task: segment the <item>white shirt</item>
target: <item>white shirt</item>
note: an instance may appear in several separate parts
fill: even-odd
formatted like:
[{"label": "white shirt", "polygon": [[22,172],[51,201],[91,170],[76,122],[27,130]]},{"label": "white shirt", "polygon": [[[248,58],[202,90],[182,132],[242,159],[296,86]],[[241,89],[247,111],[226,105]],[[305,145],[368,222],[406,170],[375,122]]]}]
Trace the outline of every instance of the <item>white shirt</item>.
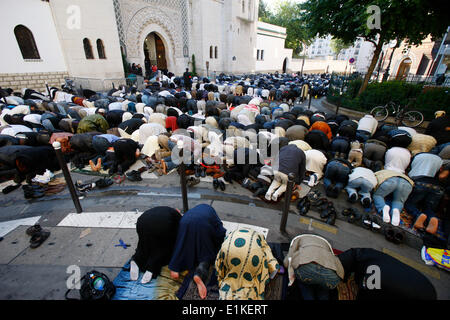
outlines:
[{"label": "white shirt", "polygon": [[307,151],[305,151],[306,161],[306,170],[317,174],[319,180],[323,175],[323,171],[324,167],[327,162],[327,158],[325,156],[321,151],[313,149]]},{"label": "white shirt", "polygon": [[34,124],[41,124],[41,117],[43,117],[39,114],[29,114],[24,116],[23,120]]},{"label": "white shirt", "polygon": [[364,117],[359,120],[357,130],[363,130],[369,132],[373,135],[376,131],[377,130],[378,122],[372,115],[365,115]]},{"label": "white shirt", "polygon": [[375,188],[377,184],[377,180],[372,170],[362,167],[358,167],[354,169],[353,169],[352,173],[349,176],[349,182],[355,180],[359,178],[363,178],[369,182],[373,185],[373,188]]},{"label": "white shirt", "polygon": [[399,172],[403,174],[405,173],[406,169],[410,163],[411,159],[411,154],[409,150],[404,148],[398,147],[393,147],[386,152],[385,157],[385,170],[391,170]]},{"label": "white shirt", "polygon": [[16,134],[23,132],[32,132],[33,130],[28,127],[21,125],[8,125],[10,126],[6,128],[1,131],[1,134],[5,135],[16,136]]}]

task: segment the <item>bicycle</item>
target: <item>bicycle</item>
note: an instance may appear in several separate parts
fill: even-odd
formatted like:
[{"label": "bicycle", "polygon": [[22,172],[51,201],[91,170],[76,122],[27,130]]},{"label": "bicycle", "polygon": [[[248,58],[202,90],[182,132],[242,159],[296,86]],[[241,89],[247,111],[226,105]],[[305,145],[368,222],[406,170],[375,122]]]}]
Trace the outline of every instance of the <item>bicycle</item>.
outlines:
[{"label": "bicycle", "polygon": [[370,113],[375,119],[379,121],[383,121],[387,119],[390,114],[395,115],[396,124],[399,125],[400,123],[405,126],[413,128],[418,126],[423,123],[424,117],[422,113],[414,110],[408,111],[409,104],[403,108],[399,105],[398,105],[391,101],[384,106],[378,106],[373,108]]}]

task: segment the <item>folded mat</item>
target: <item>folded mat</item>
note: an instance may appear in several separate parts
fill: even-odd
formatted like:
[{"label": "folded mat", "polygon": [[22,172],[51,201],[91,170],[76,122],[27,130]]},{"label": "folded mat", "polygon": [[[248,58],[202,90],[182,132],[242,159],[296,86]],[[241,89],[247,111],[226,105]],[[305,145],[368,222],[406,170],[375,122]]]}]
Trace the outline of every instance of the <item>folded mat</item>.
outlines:
[{"label": "folded mat", "polygon": [[126,263],[113,282],[116,287],[116,292],[112,300],[178,300],[176,293],[180,287],[184,279],[184,275],[180,274],[179,280],[173,280],[170,276],[170,271],[167,266],[162,268],[160,275],[150,281],[149,283],[144,284],[140,283],[144,273],[140,272],[138,280],[134,281],[130,280],[130,260]]}]

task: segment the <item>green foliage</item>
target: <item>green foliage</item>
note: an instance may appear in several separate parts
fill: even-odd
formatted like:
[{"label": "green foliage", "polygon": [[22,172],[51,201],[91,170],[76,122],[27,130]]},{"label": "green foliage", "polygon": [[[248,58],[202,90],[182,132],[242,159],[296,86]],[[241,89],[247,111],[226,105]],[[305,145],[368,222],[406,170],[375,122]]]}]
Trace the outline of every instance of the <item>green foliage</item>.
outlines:
[{"label": "green foliage", "polygon": [[[329,35],[342,40],[347,43],[353,43],[359,36],[377,45],[377,49],[374,53],[371,64],[359,94],[365,89],[380,54],[381,45],[392,40],[405,41],[412,45],[419,45],[429,35],[438,38],[442,36],[448,27],[449,11],[444,8],[444,4],[438,1],[420,0],[409,1],[399,0],[309,0],[299,5],[302,11],[301,24],[305,26],[307,37],[312,38],[317,36],[322,37]],[[373,12],[368,12],[368,8],[374,5],[380,9],[380,29],[373,28],[369,29],[367,22],[371,20]]]},{"label": "green foliage", "polygon": [[351,43],[346,43],[341,39],[333,38],[331,41],[330,46],[333,52],[336,56],[337,57],[341,51],[341,50],[349,48],[351,45]]},{"label": "green foliage", "polygon": [[356,96],[362,83],[362,79],[357,79],[349,82],[346,87],[346,91],[340,96],[337,87],[330,91],[327,98],[329,102],[336,104],[340,103],[343,107],[355,110],[367,112],[376,106],[384,105],[391,101],[398,105],[405,106],[413,99],[416,99],[410,106],[410,110],[417,110],[423,113],[426,120],[431,120],[434,116],[434,112],[438,110],[445,110],[448,114],[450,111],[450,97],[449,88],[445,87],[432,87],[421,84],[414,84],[401,81],[389,81],[381,83],[370,83],[365,91],[359,96]]},{"label": "green foliage", "polygon": [[259,13],[260,13],[259,17],[261,21],[286,28],[287,37],[285,46],[294,50],[294,54],[299,54],[303,48],[303,45],[309,44],[311,40],[307,36],[307,34],[301,19],[302,17],[299,3],[293,2],[286,0],[280,2],[278,6],[273,13],[267,10],[264,2],[260,1]]}]

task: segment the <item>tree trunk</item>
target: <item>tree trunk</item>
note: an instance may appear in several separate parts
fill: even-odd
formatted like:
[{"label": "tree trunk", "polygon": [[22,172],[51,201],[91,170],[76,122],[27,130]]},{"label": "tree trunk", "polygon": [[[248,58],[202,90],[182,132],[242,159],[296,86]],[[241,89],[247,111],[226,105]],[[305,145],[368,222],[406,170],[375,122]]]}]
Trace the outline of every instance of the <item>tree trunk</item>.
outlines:
[{"label": "tree trunk", "polygon": [[381,37],[375,49],[373,57],[367,73],[362,84],[358,93],[357,96],[358,97],[364,92],[367,87],[368,83],[378,61],[381,50],[383,46],[383,40]]}]

